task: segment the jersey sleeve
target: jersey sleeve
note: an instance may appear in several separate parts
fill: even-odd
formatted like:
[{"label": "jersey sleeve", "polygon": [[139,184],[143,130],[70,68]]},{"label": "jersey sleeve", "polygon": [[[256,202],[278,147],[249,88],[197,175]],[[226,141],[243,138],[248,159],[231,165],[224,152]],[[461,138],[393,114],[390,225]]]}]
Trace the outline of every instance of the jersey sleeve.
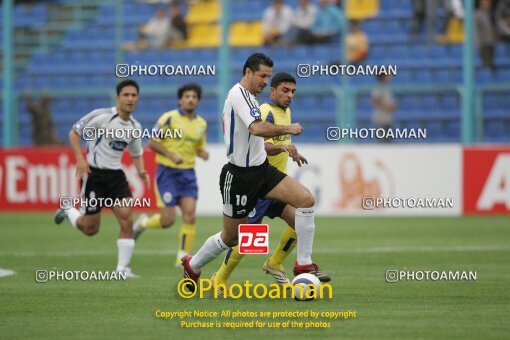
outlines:
[{"label": "jersey sleeve", "polygon": [[[132,157],[138,157],[143,155],[143,150],[142,139],[140,138],[133,138],[128,145],[128,149]],[[136,124],[135,126],[137,129],[141,131],[142,127],[140,124]]]},{"label": "jersey sleeve", "polygon": [[[154,131],[153,136],[161,136],[164,135],[157,132],[160,132],[168,130],[166,129],[171,129],[171,117],[172,117],[170,112],[167,112],[160,116],[160,117],[154,125],[152,129]],[[157,138],[156,138],[152,140],[159,141],[161,140]]]},{"label": "jersey sleeve", "polygon": [[203,123],[203,128],[201,131],[201,135],[198,142],[197,149],[202,149],[206,147],[207,126],[207,124],[204,120]]},{"label": "jersey sleeve", "polygon": [[94,110],[81,118],[79,121],[74,124],[72,128],[76,132],[82,137],[84,130],[94,128],[98,128],[112,116],[104,109],[98,109]]},{"label": "jersey sleeve", "polygon": [[[269,105],[265,104],[264,104],[260,106],[261,113],[261,117],[263,121],[274,124],[274,116]],[[274,144],[273,138],[266,138],[264,139],[265,143],[269,143]]]},{"label": "jersey sleeve", "polygon": [[231,98],[232,102],[232,106],[236,115],[241,119],[247,128],[256,120],[261,120],[261,113],[258,105],[251,100],[250,96],[248,91],[240,87],[235,90],[236,91]]}]

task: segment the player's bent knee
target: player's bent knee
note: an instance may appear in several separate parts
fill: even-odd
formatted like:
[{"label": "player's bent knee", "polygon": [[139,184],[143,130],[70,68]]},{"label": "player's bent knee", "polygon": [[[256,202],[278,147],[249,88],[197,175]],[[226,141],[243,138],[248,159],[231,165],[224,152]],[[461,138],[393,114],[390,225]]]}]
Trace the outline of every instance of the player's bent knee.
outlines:
[{"label": "player's bent knee", "polygon": [[306,191],[303,195],[300,196],[296,209],[297,208],[309,208],[314,206],[315,204],[315,199],[313,195],[307,190]]},{"label": "player's bent knee", "polygon": [[222,236],[222,239],[226,246],[231,247],[231,248],[236,246],[238,243],[238,235],[236,234],[225,234],[225,232]]},{"label": "player's bent knee", "polygon": [[229,238],[225,243],[224,241],[225,245],[226,245],[231,248],[237,246],[238,244],[238,240],[237,235],[236,237],[233,237]]},{"label": "player's bent knee", "polygon": [[315,204],[315,200],[314,196],[310,193],[308,194],[304,200],[303,205],[303,207],[307,208],[309,207],[313,207]]}]

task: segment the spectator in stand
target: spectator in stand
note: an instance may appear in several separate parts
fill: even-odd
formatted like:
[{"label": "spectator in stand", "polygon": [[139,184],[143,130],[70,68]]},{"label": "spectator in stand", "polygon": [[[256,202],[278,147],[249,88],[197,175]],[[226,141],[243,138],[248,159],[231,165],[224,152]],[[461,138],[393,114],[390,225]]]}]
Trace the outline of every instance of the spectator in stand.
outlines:
[{"label": "spectator in stand", "polygon": [[183,4],[187,2],[195,2],[197,1],[185,0],[139,0],[139,2],[144,2],[148,4]]},{"label": "spectator in stand", "polygon": [[474,36],[477,48],[480,52],[483,64],[485,66],[494,71],[495,67],[493,62],[494,56],[494,51],[496,40],[495,30],[491,18],[491,0],[481,0],[478,8],[475,13],[475,23]]},{"label": "spectator in stand", "polygon": [[442,25],[441,34],[437,36],[436,40],[440,43],[448,43],[447,30],[451,19],[456,18],[463,21],[464,13],[464,8],[462,0],[443,0],[443,4],[445,8],[446,12]]},{"label": "spectator in stand", "polygon": [[52,120],[52,113],[50,107],[51,99],[48,94],[44,94],[35,102],[30,95],[26,100],[26,108],[32,118],[32,137],[34,146],[61,145],[65,143],[56,136],[54,124]]},{"label": "spectator in stand", "polygon": [[343,5],[342,0],[332,0],[332,2],[331,0],[332,4],[340,8],[341,9],[343,9]]},{"label": "spectator in stand", "polygon": [[[375,128],[381,128],[387,131],[393,126],[393,114],[397,107],[397,104],[393,94],[389,86],[391,79],[391,75],[379,75],[377,76],[379,84],[372,92],[372,102],[374,110],[373,112],[372,121]],[[392,139],[378,139],[379,142],[384,143],[390,143]]]},{"label": "spectator in stand", "polygon": [[426,38],[427,42],[432,43],[432,41],[436,32],[437,21],[438,15],[437,17],[438,8],[440,0],[413,0],[413,9],[414,7],[413,19],[411,29],[411,34],[414,39],[416,39],[422,31],[425,23],[426,31]]},{"label": "spectator in stand", "polygon": [[367,35],[362,31],[360,26],[360,22],[356,20],[352,20],[350,24],[350,33],[348,33],[346,38],[347,56],[347,60],[352,64],[360,64],[366,57],[368,53],[369,49],[369,41]]},{"label": "spectator in stand", "polygon": [[267,45],[277,45],[284,42],[284,37],[289,31],[293,22],[293,12],[290,6],[286,5],[283,0],[273,0],[273,4],[264,11],[262,21],[262,25],[264,37],[264,43]]},{"label": "spectator in stand", "polygon": [[332,4],[330,0],[319,0],[319,6],[315,22],[312,28],[312,32],[311,43],[328,43],[339,36],[339,34],[345,25],[346,20],[343,11],[338,7]]},{"label": "spectator in stand", "polygon": [[412,1],[413,5],[413,16],[411,32],[412,36],[415,37],[420,33],[424,24],[426,16],[426,1],[424,0],[414,0]]},{"label": "spectator in stand", "polygon": [[312,35],[311,29],[315,21],[317,13],[317,8],[315,5],[311,4],[309,0],[299,0],[299,5],[295,12],[293,25],[289,32],[289,39],[292,43],[296,43],[300,44],[305,43],[309,43],[311,39]]},{"label": "spectator in stand", "polygon": [[171,45],[172,41],[177,41],[186,40],[188,35],[187,30],[187,25],[181,11],[181,7],[179,3],[173,3],[170,6],[170,23],[171,23],[168,34],[169,42]]},{"label": "spectator in stand", "polygon": [[510,0],[501,0],[498,4],[495,11],[496,17],[496,26],[498,37],[505,42],[510,43]]},{"label": "spectator in stand", "polygon": [[157,49],[161,49],[167,47],[168,37],[169,37],[170,21],[166,14],[165,10],[161,8],[157,9],[154,17],[152,18],[145,24],[140,27],[136,43],[130,42],[124,45],[122,49],[130,51],[135,50],[140,50],[148,48]]}]

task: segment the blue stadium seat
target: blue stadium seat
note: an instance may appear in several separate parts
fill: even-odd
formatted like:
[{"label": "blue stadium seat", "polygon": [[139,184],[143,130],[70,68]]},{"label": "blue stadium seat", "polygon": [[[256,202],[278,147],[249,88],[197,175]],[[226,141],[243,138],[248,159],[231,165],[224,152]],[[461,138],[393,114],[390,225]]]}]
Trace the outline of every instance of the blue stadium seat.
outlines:
[{"label": "blue stadium seat", "polygon": [[498,69],[496,73],[496,78],[497,82],[499,82],[504,83],[509,81],[510,77],[510,68],[500,68],[502,69]]},{"label": "blue stadium seat", "polygon": [[415,74],[415,81],[419,83],[430,83],[432,82],[432,78],[430,70],[417,70]]},{"label": "blue stadium seat", "polygon": [[[116,62],[115,39],[115,6],[111,4],[102,4],[95,18],[84,27],[71,27],[66,33],[60,46],[47,53],[35,53],[25,68],[16,73],[16,90],[49,88],[60,89],[91,87],[107,87],[116,82],[113,69]],[[403,87],[409,84],[462,84],[462,45],[423,44],[426,38],[424,33],[414,40],[409,35],[412,18],[411,0],[386,0],[380,2],[380,13],[376,18],[364,20],[361,25],[370,38],[370,50],[366,64],[398,64],[398,73],[392,84]],[[398,126],[430,126],[433,141],[459,142],[460,104],[458,93],[452,92],[432,94],[412,94],[398,95],[399,108],[395,114]],[[318,63],[324,65],[338,60],[341,54],[337,45],[298,46],[292,49],[263,47],[257,48],[232,48],[231,53],[231,82],[241,78],[241,66],[249,55],[255,50],[267,53],[275,60],[275,71],[286,71],[296,75],[296,65],[300,63]],[[336,122],[336,101],[331,94],[301,94],[299,91],[292,106],[294,116],[308,124],[305,136],[299,140],[323,142],[325,127]],[[217,49],[203,48],[154,51],[128,52],[124,54],[126,64],[217,64]],[[485,127],[492,140],[502,140],[509,129],[504,127],[510,119],[508,93],[489,93],[484,94],[483,113],[490,126]],[[510,78],[510,46],[500,43],[496,46],[495,55],[497,71],[493,73],[482,67],[479,53],[475,53],[476,86],[496,82],[507,83]],[[144,23],[153,16],[157,6],[127,0],[124,4],[124,41],[136,40],[139,25]],[[144,124],[152,124],[156,116],[177,105],[173,94],[169,96],[153,95],[141,99],[137,115]],[[85,101],[77,102],[75,98],[55,101],[55,115],[64,119],[67,112],[78,117],[105,102],[110,105],[108,97],[93,96]],[[236,0],[231,2],[232,16],[233,21],[244,20],[249,21],[260,20],[264,9],[272,4],[270,0],[260,1]],[[142,86],[179,86],[184,82],[195,81],[204,86],[217,86],[218,77],[154,77],[135,77]],[[219,123],[217,96],[208,95],[203,98],[200,109],[211,123],[208,137],[218,140],[217,128]],[[15,16],[16,25],[38,25],[47,23],[47,4],[35,4],[27,15]],[[358,124],[370,125],[372,109],[370,93],[362,92],[357,100],[356,110]],[[316,76],[298,79],[300,86],[312,87],[342,84],[340,77]],[[350,82],[353,87],[375,84],[375,77],[350,77]],[[268,96],[267,89],[258,99],[262,103]],[[297,0],[285,1],[292,6],[297,6]],[[20,6],[16,6],[17,14],[25,10]],[[503,129],[496,129],[495,124],[503,125]],[[71,0],[55,0],[60,4]]]},{"label": "blue stadium seat", "polygon": [[498,141],[500,136],[504,135],[505,130],[503,124],[502,125],[500,121],[489,121],[484,124],[484,140],[487,141]]}]

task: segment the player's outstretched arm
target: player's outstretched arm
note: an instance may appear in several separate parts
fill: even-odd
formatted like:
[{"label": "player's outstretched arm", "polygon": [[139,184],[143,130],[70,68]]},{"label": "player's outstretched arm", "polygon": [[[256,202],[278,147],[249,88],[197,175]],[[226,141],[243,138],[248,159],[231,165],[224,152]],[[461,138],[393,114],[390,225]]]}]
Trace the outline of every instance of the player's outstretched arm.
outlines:
[{"label": "player's outstretched arm", "polygon": [[289,156],[290,157],[294,159],[298,155],[297,150],[294,145],[275,145],[269,142],[265,142],[265,150],[268,155],[271,156],[277,155],[283,152],[288,152]]},{"label": "player's outstretched arm", "polygon": [[69,133],[69,138],[72,150],[75,156],[77,162],[76,169],[76,177],[80,178],[90,173],[91,171],[87,162],[83,155],[81,147],[81,136],[72,128]]},{"label": "player's outstretched arm", "polygon": [[209,159],[209,152],[206,150],[202,148],[197,150],[197,156],[201,158],[206,161]]},{"label": "player's outstretched arm", "polygon": [[260,120],[255,120],[250,124],[249,129],[250,133],[257,136],[268,138],[274,137],[276,136],[289,134],[292,135],[299,135],[303,131],[303,127],[299,123],[295,123],[288,125],[276,125]]},{"label": "player's outstretched arm", "polygon": [[282,145],[275,145],[271,143],[267,142],[264,144],[266,153],[270,156],[278,155],[279,154],[283,152],[287,152],[287,150],[286,146]]},{"label": "player's outstretched arm", "polygon": [[174,153],[167,150],[162,144],[155,140],[151,139],[150,139],[148,143],[149,148],[150,148],[155,152],[163,155],[171,160],[176,164],[179,164],[183,162],[183,158],[178,155]]},{"label": "player's outstretched arm", "polygon": [[296,162],[299,167],[300,167],[304,164],[308,164],[308,163],[307,159],[300,154],[298,153],[296,157],[293,157],[293,161]]},{"label": "player's outstretched arm", "polygon": [[297,149],[295,145],[292,144],[287,146],[290,151],[289,152],[289,157],[293,158],[294,163],[295,161],[300,168],[303,164],[308,164],[308,163],[307,159],[300,154]]},{"label": "player's outstretched arm", "polygon": [[308,163],[307,159],[300,154],[299,153],[294,145],[275,145],[271,143],[267,142],[265,144],[265,148],[266,152],[269,156],[273,156],[279,154],[283,152],[288,152],[289,156],[300,167],[304,164],[308,164]]},{"label": "player's outstretched arm", "polygon": [[133,163],[136,169],[139,176],[144,182],[147,188],[150,189],[150,177],[145,169],[143,156],[139,156],[137,157],[132,157]]}]

